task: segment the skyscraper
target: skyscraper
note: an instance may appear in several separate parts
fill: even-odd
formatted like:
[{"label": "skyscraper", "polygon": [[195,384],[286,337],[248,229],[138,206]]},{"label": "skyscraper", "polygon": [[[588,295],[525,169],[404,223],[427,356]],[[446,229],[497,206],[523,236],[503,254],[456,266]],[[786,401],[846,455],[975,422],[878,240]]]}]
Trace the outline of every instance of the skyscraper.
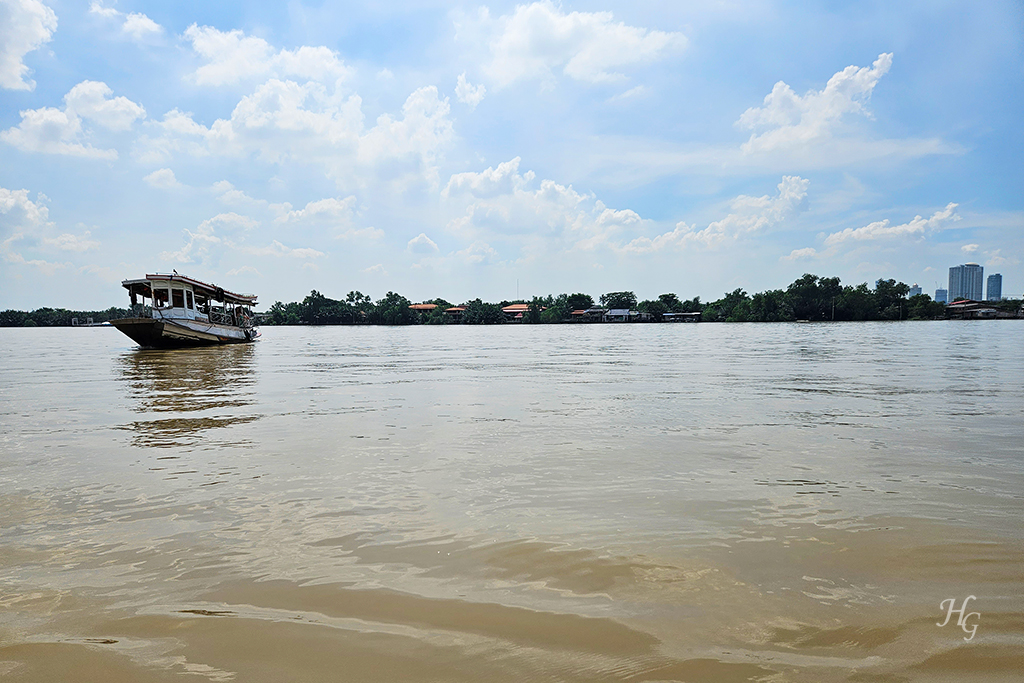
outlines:
[{"label": "skyscraper", "polygon": [[951,302],[960,299],[966,299],[978,301],[983,300],[983,267],[976,263],[969,263],[949,268],[948,298]]},{"label": "skyscraper", "polygon": [[988,276],[987,281],[987,300],[992,301],[999,301],[1001,297],[1002,275],[997,273]]},{"label": "skyscraper", "polygon": [[916,282],[911,288],[910,286],[908,293],[908,297],[911,297],[922,294],[922,289]]},{"label": "skyscraper", "polygon": [[944,303],[948,303],[948,293],[947,289],[938,288],[935,292],[934,301]]}]

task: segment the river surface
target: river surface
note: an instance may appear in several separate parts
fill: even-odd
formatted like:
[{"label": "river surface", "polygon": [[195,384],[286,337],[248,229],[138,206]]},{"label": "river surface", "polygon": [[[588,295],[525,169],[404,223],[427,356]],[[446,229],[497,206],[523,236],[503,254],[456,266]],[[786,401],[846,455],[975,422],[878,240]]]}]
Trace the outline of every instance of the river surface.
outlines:
[{"label": "river surface", "polygon": [[1024,664],[1024,320],[902,323],[266,328],[259,344],[180,351],[142,351],[113,328],[0,329],[0,679],[7,681],[725,681],[1020,681]]}]

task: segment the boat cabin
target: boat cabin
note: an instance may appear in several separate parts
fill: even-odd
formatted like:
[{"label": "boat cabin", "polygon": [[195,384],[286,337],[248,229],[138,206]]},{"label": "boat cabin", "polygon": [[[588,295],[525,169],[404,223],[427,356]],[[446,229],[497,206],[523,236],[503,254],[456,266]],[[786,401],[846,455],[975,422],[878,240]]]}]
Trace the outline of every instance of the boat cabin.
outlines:
[{"label": "boat cabin", "polygon": [[253,319],[252,309],[257,301],[256,295],[238,294],[179,274],[147,274],[144,279],[124,280],[122,284],[129,292],[133,313],[136,317],[190,320],[226,325],[247,326]]}]

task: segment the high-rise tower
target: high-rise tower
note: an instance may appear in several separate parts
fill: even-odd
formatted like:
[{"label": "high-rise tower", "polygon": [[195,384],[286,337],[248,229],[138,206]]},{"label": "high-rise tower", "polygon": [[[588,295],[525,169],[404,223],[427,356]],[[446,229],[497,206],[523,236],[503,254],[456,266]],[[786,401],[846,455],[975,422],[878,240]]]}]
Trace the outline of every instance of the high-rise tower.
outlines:
[{"label": "high-rise tower", "polygon": [[986,298],[990,301],[999,301],[1001,298],[1002,275],[997,273],[988,276],[987,281],[987,287]]},{"label": "high-rise tower", "polygon": [[969,263],[949,268],[948,298],[951,302],[960,299],[966,299],[978,301],[983,300],[983,267],[976,263]]}]

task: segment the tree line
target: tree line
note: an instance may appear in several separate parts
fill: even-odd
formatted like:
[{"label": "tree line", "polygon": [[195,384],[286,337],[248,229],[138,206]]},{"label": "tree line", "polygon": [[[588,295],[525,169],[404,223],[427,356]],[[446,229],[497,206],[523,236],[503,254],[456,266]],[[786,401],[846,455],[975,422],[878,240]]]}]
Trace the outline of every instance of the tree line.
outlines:
[{"label": "tree line", "polygon": [[12,309],[0,311],[0,327],[64,327],[71,326],[76,318],[79,324],[86,324],[90,317],[94,323],[100,323],[122,318],[131,317],[131,312],[127,309],[113,307],[100,311],[76,311],[60,308],[43,307],[32,311],[21,311]]},{"label": "tree line", "polygon": [[[648,313],[653,320],[662,321],[664,313],[700,313],[704,322],[748,322],[896,320],[937,318],[945,316],[945,304],[933,301],[926,293],[908,297],[910,286],[892,279],[879,279],[871,289],[866,282],[855,286],[842,285],[838,277],[826,278],[807,273],[784,289],[770,290],[751,295],[739,288],[712,302],[702,302],[699,297],[683,300],[673,293],[662,294],[655,299],[639,301],[633,291],[608,292],[598,298],[601,308],[628,309]],[[358,291],[351,291],[344,299],[332,299],[315,290],[300,302],[275,302],[263,317],[264,324],[274,325],[389,324],[451,324],[454,318],[444,311],[456,305],[440,297],[422,302],[437,305],[431,312],[422,314],[410,309],[412,301],[392,291],[377,302]],[[528,304],[521,322],[538,324],[567,322],[573,311],[590,309],[597,303],[590,295],[582,293],[564,294],[488,303],[478,298],[461,304],[465,309],[459,321],[463,324],[498,324],[506,321],[502,308],[515,303]],[[993,302],[998,307],[1016,310],[1020,302]]]},{"label": "tree line", "polygon": [[[460,317],[461,324],[500,324],[507,319],[501,308],[515,303],[528,304],[521,321],[532,324],[559,323],[570,320],[572,311],[592,308],[599,303],[602,308],[634,310],[650,314],[651,320],[662,321],[664,313],[700,313],[702,322],[749,322],[894,320],[939,318],[944,316],[946,306],[923,293],[908,298],[909,286],[892,279],[879,279],[871,289],[867,283],[843,286],[838,277],[828,278],[806,273],[784,289],[769,290],[751,295],[742,289],[737,289],[712,302],[702,302],[699,297],[683,300],[673,293],[663,294],[654,299],[639,301],[633,291],[608,292],[599,296],[597,301],[585,293],[562,294],[493,303],[476,299],[461,303],[465,308]],[[437,305],[431,312],[422,314],[410,308],[411,300],[392,291],[377,301],[358,291],[351,291],[343,299],[332,299],[314,290],[300,302],[283,303],[278,301],[260,316],[264,325],[410,324],[451,324],[455,319],[444,312],[455,305],[440,297],[423,302]],[[132,316],[128,309],[112,308],[101,311],[75,311],[56,308],[41,308],[30,312],[8,310],[0,312],[0,327],[29,326],[51,327],[71,325],[75,317],[82,324],[90,317],[96,323]],[[1020,308],[1021,300],[991,301],[992,307],[1013,311]]]}]

